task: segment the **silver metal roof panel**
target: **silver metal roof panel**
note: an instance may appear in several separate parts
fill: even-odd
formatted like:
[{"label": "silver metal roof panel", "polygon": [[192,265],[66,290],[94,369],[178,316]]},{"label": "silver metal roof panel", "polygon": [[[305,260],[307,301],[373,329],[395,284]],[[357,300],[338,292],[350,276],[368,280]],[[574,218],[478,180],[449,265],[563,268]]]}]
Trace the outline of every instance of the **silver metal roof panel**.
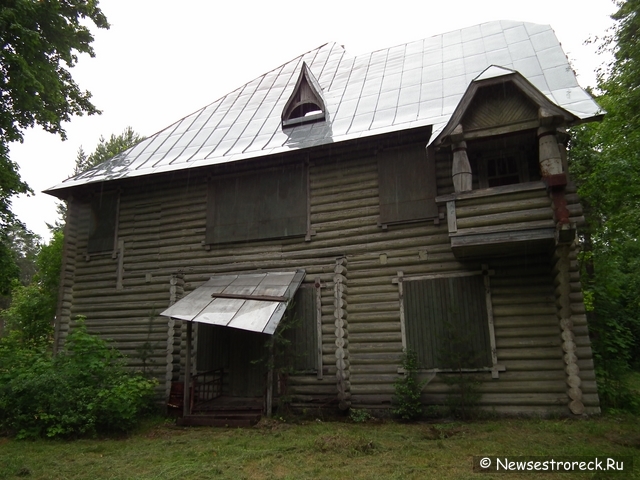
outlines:
[{"label": "silver metal roof panel", "polygon": [[[432,126],[432,140],[441,131],[472,81],[492,65],[520,73],[553,102],[583,120],[593,119],[602,113],[598,105],[579,85],[551,26],[511,21],[495,21],[352,57],[337,43],[327,44],[304,54],[251,81],[207,106],[183,118],[111,160],[51,188],[46,192],[63,196],[68,188],[91,183],[238,161],[423,126]],[[304,61],[318,82],[326,103],[327,122],[282,129],[281,113],[295,86]]]}]

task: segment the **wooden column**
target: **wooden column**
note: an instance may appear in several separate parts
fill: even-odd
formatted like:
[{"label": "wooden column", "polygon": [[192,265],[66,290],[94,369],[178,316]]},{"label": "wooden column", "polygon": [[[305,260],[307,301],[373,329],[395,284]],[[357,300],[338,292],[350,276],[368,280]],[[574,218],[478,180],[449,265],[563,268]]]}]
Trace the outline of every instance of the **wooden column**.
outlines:
[{"label": "wooden column", "polygon": [[541,172],[543,177],[548,177],[554,175],[558,175],[563,173],[562,158],[558,145],[558,141],[556,135],[556,129],[549,127],[540,127],[538,130],[539,152],[539,161]]},{"label": "wooden column", "polygon": [[467,145],[463,138],[463,133],[462,126],[458,125],[451,134],[453,155],[452,174],[454,188],[456,193],[464,192],[472,190],[472,174],[470,164],[467,153]]}]

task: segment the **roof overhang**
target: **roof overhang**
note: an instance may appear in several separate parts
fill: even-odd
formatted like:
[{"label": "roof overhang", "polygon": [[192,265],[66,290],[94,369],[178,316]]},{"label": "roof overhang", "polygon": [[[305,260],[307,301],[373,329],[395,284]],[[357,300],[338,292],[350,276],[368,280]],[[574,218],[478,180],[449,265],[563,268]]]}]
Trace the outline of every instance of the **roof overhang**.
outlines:
[{"label": "roof overhang", "polygon": [[298,271],[219,275],[213,276],[205,283],[164,311],[160,315],[181,320],[235,328],[243,330],[268,334],[274,333],[284,314],[288,303],[293,298],[305,275],[305,270]]}]

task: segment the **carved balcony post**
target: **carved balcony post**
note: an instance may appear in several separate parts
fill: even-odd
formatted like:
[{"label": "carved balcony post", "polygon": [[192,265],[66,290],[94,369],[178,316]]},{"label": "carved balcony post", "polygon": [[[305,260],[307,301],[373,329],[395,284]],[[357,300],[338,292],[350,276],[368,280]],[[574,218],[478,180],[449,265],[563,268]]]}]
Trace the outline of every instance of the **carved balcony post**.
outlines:
[{"label": "carved balcony post", "polygon": [[456,193],[464,192],[472,190],[472,175],[471,168],[467,152],[467,145],[463,138],[463,133],[462,126],[458,125],[451,135],[453,156],[452,175],[454,187]]}]

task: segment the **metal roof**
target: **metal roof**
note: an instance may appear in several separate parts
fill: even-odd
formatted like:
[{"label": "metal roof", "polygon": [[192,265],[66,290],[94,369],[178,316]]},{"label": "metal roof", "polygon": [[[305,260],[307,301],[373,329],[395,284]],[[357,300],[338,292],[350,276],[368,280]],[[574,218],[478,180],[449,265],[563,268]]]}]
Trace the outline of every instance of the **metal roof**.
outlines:
[{"label": "metal roof", "polygon": [[[492,66],[517,71],[553,102],[585,121],[603,113],[590,95],[581,88],[562,48],[550,26],[511,21],[494,21],[413,42],[356,56],[350,56],[336,43],[327,44],[308,52],[253,80],[209,105],[185,117],[103,164],[66,180],[46,191],[50,193],[85,184],[231,162],[428,125],[433,125],[432,140],[444,128],[470,83],[483,72],[487,75],[498,73],[496,69],[486,70]],[[320,86],[326,105],[327,121],[282,129],[281,115],[299,77],[303,62],[307,64]]]},{"label": "metal roof", "polygon": [[304,269],[293,272],[276,272],[214,276],[208,281],[164,311],[160,315],[183,320],[210,324],[269,334],[273,334],[285,312],[287,303],[295,294],[305,276]]}]

